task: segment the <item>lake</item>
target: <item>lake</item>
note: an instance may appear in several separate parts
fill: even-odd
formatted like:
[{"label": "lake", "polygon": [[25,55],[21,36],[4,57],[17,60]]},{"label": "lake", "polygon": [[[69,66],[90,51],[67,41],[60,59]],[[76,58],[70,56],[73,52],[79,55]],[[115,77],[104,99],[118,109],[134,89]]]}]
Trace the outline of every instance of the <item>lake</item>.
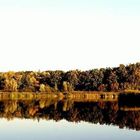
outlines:
[{"label": "lake", "polygon": [[66,140],[64,139],[71,140],[94,140],[92,139],[101,140],[109,140],[107,139],[116,140],[122,139],[133,140],[139,140],[140,136],[140,106],[137,101],[137,104],[128,104],[122,103],[119,101],[113,100],[115,101],[102,101],[104,100],[98,101],[78,100],[54,98],[44,98],[42,99],[36,99],[32,100],[28,99],[6,99],[0,100],[0,131],[1,129],[0,139],[7,140],[39,140],[37,139],[44,140],[48,139],[55,140],[59,140],[57,139]]}]

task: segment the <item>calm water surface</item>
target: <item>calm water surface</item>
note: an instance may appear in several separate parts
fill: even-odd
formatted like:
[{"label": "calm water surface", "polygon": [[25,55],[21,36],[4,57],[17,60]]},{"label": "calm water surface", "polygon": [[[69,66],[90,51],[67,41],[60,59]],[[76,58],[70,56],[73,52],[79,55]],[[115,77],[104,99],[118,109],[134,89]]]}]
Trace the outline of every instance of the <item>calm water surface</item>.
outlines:
[{"label": "calm water surface", "polygon": [[0,103],[0,139],[5,140],[47,140],[45,139],[54,140],[59,140],[57,139],[64,140],[94,140],[92,139],[99,140],[118,140],[122,139],[131,140],[140,140],[140,112],[139,105],[128,105],[122,104],[117,101],[112,102],[106,101],[96,102],[80,101],[66,100],[68,99],[63,100],[53,99],[41,99],[39,100],[1,100]]},{"label": "calm water surface", "polygon": [[131,140],[139,140],[140,138],[140,132],[132,130],[126,129],[119,129],[118,127],[114,126],[109,126],[96,124],[90,124],[85,122],[81,122],[77,124],[65,121],[66,120],[62,120],[59,122],[41,120],[40,122],[31,120],[23,120],[15,119],[12,121],[8,121],[4,119],[2,119],[0,123],[0,128],[1,132],[0,139],[7,140],[12,140],[10,139],[17,140],[43,140],[49,139],[56,140],[60,139],[63,140],[73,140],[71,139],[78,140],[94,140],[92,139],[99,140],[118,140],[122,139]]}]

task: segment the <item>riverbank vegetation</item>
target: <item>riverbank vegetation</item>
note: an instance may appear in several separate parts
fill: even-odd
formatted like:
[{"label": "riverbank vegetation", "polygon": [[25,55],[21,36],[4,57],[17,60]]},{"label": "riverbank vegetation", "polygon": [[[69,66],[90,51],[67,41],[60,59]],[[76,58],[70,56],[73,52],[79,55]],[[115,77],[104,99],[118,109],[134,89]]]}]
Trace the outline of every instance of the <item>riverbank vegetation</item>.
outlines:
[{"label": "riverbank vegetation", "polygon": [[58,70],[54,71],[47,71],[39,72],[41,71],[36,72],[30,71],[12,72],[12,71],[0,73],[0,91],[9,92],[16,91],[21,92],[25,91],[26,92],[42,92],[71,91],[113,91],[136,90],[140,91],[140,63],[135,63],[137,64],[131,64],[126,66],[121,64],[119,67],[111,68],[105,68],[89,70],[86,71],[74,70],[66,72]]}]

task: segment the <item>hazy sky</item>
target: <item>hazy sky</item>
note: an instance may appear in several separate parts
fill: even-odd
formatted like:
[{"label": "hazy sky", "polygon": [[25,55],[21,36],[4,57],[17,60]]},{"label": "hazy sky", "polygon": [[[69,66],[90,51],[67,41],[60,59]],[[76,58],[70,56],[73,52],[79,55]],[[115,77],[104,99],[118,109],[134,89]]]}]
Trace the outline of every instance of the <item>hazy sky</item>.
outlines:
[{"label": "hazy sky", "polygon": [[131,63],[140,62],[140,0],[0,0],[0,67],[0,71],[7,71],[12,70],[16,71],[21,70],[50,70],[60,69],[64,70],[77,69],[82,69],[82,70],[102,67],[117,66],[121,63],[127,64]]}]

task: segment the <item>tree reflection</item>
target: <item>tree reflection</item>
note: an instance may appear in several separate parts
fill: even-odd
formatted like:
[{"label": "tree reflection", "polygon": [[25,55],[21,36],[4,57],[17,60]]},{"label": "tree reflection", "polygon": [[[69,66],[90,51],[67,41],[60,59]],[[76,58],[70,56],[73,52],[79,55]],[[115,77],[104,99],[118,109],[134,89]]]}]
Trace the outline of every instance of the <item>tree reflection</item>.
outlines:
[{"label": "tree reflection", "polygon": [[77,101],[73,101],[68,99],[62,100],[60,100],[56,98],[52,98],[48,99],[30,100],[4,100],[0,101],[0,117],[3,118],[7,118],[7,120],[10,120],[15,118],[28,119],[35,119],[39,120],[41,119],[58,121],[64,119],[71,122],[78,122],[83,121],[96,124],[98,123],[101,124],[112,125],[116,125],[120,127],[118,128],[127,128],[131,129],[140,130],[140,111],[138,108],[137,110],[132,108],[129,111],[129,106],[120,106],[117,101],[111,102],[102,102],[104,101],[98,102],[90,102],[86,101],[86,102]]}]

